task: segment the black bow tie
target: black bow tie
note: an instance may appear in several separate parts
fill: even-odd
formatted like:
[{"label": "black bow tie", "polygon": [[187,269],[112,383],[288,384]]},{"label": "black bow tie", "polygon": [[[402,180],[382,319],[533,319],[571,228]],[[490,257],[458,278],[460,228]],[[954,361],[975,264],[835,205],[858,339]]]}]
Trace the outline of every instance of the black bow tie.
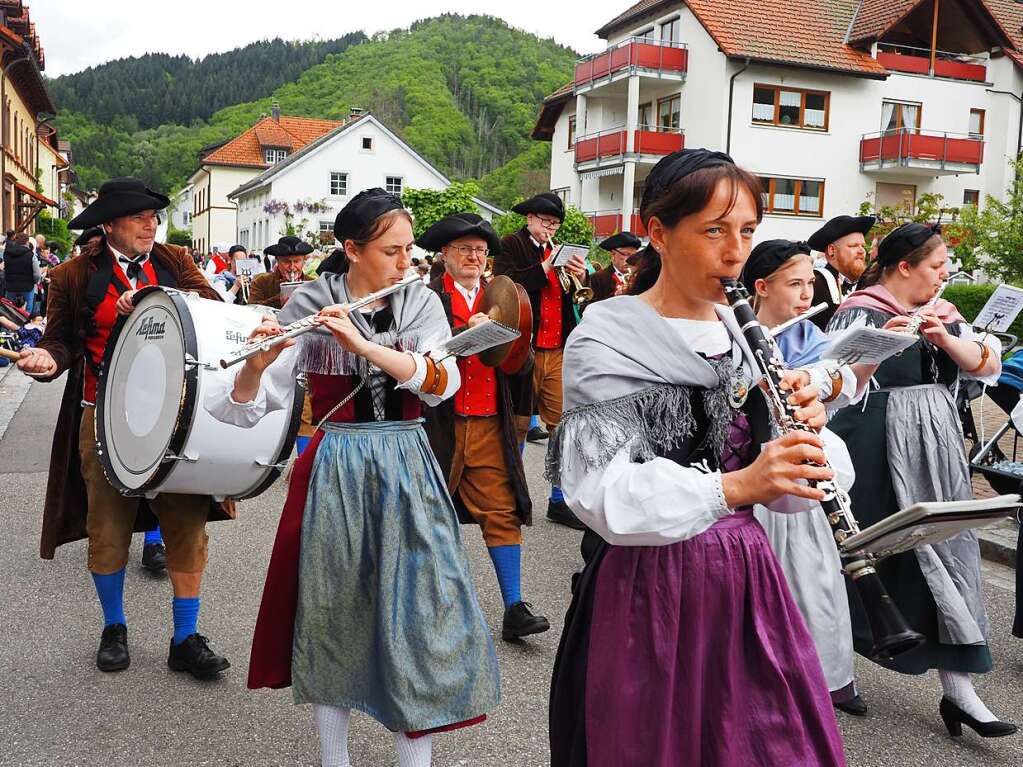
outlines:
[{"label": "black bow tie", "polygon": [[148,285],[149,281],[144,271],[143,265],[147,257],[143,255],[136,260],[129,259],[125,257],[120,258],[121,263],[126,266],[126,271],[127,277],[131,280],[135,280],[137,284]]}]

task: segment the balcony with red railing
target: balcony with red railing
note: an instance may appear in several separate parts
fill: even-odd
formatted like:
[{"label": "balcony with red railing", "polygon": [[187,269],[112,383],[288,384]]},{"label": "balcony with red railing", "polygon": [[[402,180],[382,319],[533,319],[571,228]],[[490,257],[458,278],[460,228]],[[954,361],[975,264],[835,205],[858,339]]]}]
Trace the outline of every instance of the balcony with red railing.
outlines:
[{"label": "balcony with red railing", "polygon": [[984,141],[980,135],[903,129],[866,133],[861,139],[859,158],[861,171],[884,171],[889,169],[927,175],[945,175],[963,173],[979,173],[983,161]]},{"label": "balcony with red railing", "polygon": [[974,55],[941,51],[935,51],[934,71],[931,73],[931,49],[883,43],[878,43],[877,61],[891,71],[930,76],[983,83],[987,81],[986,58]]},{"label": "balcony with red railing", "polygon": [[594,237],[607,237],[622,231],[630,231],[638,236],[646,236],[646,232],[638,213],[633,213],[629,219],[628,226],[623,227],[625,220],[620,209],[605,210],[589,212],[584,214],[594,228]]},{"label": "balcony with red railing", "polygon": [[[574,148],[576,164],[598,166],[606,162],[621,162],[628,153],[627,132],[622,126],[575,138]],[[634,132],[632,156],[641,161],[646,157],[653,161],[663,156],[684,148],[684,133],[679,129],[667,129],[654,126],[641,126]]]},{"label": "balcony with red railing", "polygon": [[688,49],[685,43],[633,37],[626,40],[602,52],[582,58],[576,64],[574,81],[576,90],[592,88],[605,82],[613,81],[617,75],[644,74],[683,80],[688,70]]}]

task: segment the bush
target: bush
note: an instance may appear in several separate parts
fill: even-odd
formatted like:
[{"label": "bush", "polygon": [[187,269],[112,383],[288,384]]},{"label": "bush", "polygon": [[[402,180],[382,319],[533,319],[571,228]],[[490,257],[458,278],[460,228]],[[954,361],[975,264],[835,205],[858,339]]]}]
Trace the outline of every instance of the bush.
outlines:
[{"label": "bush", "polygon": [[52,243],[60,252],[65,257],[70,253],[73,240],[65,220],[53,217],[45,210],[39,213],[36,220],[36,233],[44,235],[48,242]]},{"label": "bush", "polygon": [[168,225],[166,243],[180,246],[191,247],[192,243],[192,236],[190,230],[178,229]]},{"label": "bush", "polygon": [[[943,293],[941,297],[954,304],[966,320],[971,323],[998,286],[993,284],[976,284],[974,285],[949,285]],[[1010,327],[1008,332],[1023,339],[1023,313]]]}]

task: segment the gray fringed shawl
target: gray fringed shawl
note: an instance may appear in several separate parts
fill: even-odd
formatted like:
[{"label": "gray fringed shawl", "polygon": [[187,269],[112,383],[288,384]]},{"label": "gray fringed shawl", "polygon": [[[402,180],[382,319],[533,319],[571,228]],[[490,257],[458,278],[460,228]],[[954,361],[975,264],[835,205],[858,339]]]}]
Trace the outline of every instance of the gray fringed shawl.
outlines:
[{"label": "gray fringed shawl", "polygon": [[[424,345],[449,328],[439,297],[422,283],[413,284],[389,296],[387,300],[394,316],[394,322],[390,330],[379,333],[375,332],[367,317],[360,312],[354,312],[349,315],[353,323],[365,338],[383,346],[404,351],[425,351]],[[364,378],[369,374],[367,360],[342,348],[328,331],[321,328],[299,336],[296,350],[298,370],[329,375],[358,375]],[[345,274],[325,273],[314,281],[303,283],[292,295],[278,316],[278,321],[284,325],[316,313],[326,306],[351,302]]]},{"label": "gray fringed shawl", "polygon": [[[681,339],[676,330],[642,299],[630,295],[608,299],[588,308],[580,325],[572,333],[565,348],[563,372],[564,390],[564,415],[555,436],[548,445],[547,477],[558,484],[563,451],[573,450],[589,469],[602,468],[634,437],[633,458],[650,461],[658,452],[670,451],[692,435],[696,425],[691,406],[691,396],[699,392],[710,420],[710,441],[720,454],[733,414],[727,400],[736,371],[732,359],[708,360],[691,350]],[[759,378],[750,360],[752,356],[730,309],[721,305],[715,308],[742,356],[747,376],[752,382]]]}]

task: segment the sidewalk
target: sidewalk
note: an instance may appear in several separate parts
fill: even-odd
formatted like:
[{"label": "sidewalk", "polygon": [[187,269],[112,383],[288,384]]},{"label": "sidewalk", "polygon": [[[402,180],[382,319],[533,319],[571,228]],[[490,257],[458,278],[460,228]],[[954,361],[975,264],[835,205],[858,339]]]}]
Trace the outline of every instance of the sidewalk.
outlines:
[{"label": "sidewalk", "polygon": [[[1019,525],[1016,520],[1008,519],[978,531],[982,555],[985,559],[1015,568],[1017,540]],[[982,440],[988,439],[1004,424],[1008,417],[993,401],[985,397],[973,403],[974,418],[981,432]],[[984,477],[974,473],[973,482],[975,497],[980,498],[992,497],[996,494]],[[1010,430],[999,442],[999,446],[1007,457],[1012,461],[1015,430]],[[1021,440],[1016,460],[1023,462],[1023,440]]]}]

